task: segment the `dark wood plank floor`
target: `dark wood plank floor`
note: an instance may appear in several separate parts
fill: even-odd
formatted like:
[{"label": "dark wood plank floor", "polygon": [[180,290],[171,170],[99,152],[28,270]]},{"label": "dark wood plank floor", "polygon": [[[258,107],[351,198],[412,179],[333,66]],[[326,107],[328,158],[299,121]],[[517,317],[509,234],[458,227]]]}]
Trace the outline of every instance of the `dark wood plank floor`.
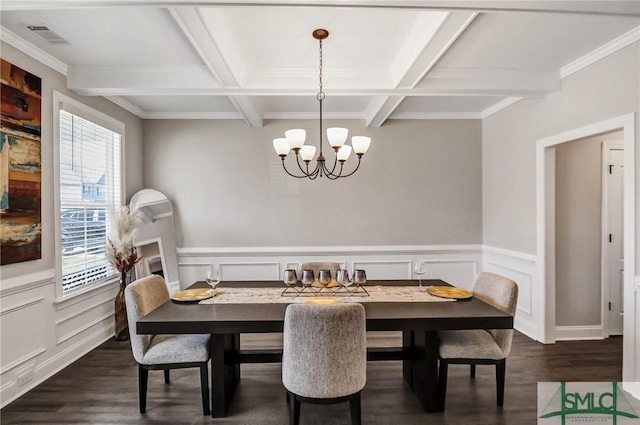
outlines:
[{"label": "dark wood plank floor", "polygon": [[[227,418],[214,419],[202,416],[197,370],[173,370],[171,384],[165,386],[161,371],[150,372],[147,414],[138,414],[137,368],[128,343],[112,340],[105,343],[0,411],[0,422],[4,425],[19,424],[177,424],[281,425],[287,423],[285,395],[281,384],[279,364],[243,365],[241,383]],[[507,363],[507,382],[504,408],[496,407],[494,369],[490,366],[479,366],[476,379],[470,380],[468,366],[450,366],[446,413],[425,414],[403,381],[400,362],[368,362],[368,383],[362,395],[363,423],[373,425],[455,424],[492,425],[509,424],[524,425],[536,423],[537,381],[620,381],[622,376],[622,337],[584,342],[562,342],[552,345],[542,345],[516,332],[512,352]],[[334,407],[302,405],[301,423],[307,425],[328,425],[349,424],[348,403]],[[243,347],[262,346],[279,343],[277,336],[243,336]],[[398,333],[376,333],[370,337],[371,343],[380,346],[398,345],[400,338]]]}]

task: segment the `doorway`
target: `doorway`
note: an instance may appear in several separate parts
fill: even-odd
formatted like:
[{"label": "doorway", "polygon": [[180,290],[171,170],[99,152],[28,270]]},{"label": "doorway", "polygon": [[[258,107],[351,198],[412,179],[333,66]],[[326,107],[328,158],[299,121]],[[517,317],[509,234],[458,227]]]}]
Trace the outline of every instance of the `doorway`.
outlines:
[{"label": "doorway", "polygon": [[622,335],[622,276],[619,271],[621,262],[623,242],[622,221],[623,213],[622,198],[623,182],[621,170],[623,157],[622,132],[618,131],[559,144],[551,148],[555,151],[555,216],[549,218],[555,221],[555,256],[556,304],[556,340],[605,339],[611,335]]},{"label": "doorway", "polygon": [[[633,279],[636,268],[635,261],[635,236],[636,232],[634,195],[635,191],[635,114],[629,114],[538,140],[536,147],[536,175],[537,275],[540,282],[540,296],[535,307],[538,312],[537,317],[539,341],[553,344],[556,340],[556,302],[555,225],[555,147],[564,143],[599,135],[622,131],[624,141],[624,204],[623,208],[625,268],[623,274],[623,289],[624,307],[623,330],[624,339],[623,348],[623,380],[632,380],[636,376],[635,353],[637,326],[633,319],[636,313]],[[580,299],[576,297],[574,302]]]}]

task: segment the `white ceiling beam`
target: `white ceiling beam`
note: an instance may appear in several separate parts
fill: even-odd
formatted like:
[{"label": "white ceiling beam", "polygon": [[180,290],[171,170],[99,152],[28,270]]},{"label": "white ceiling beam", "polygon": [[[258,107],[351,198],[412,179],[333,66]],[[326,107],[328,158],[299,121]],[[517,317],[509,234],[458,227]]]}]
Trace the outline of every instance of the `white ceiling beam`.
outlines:
[{"label": "white ceiling beam", "polygon": [[[173,95],[196,96],[313,96],[318,93],[310,89],[264,88],[259,89],[255,88],[248,89],[238,88],[202,88],[166,87],[127,87],[120,84],[112,86],[99,85],[83,86],[74,83],[68,87],[83,96],[162,96]],[[407,89],[343,89],[323,90],[326,95],[331,97],[342,96],[401,96],[405,97],[416,96],[505,96],[536,97],[548,95],[558,90],[542,90],[538,88],[529,88],[522,87],[517,89],[501,87],[489,87],[484,89],[461,87],[434,87]]]},{"label": "white ceiling beam", "polygon": [[[420,81],[433,67],[476,17],[478,13],[462,12],[455,12],[449,14],[434,36],[429,40],[427,40],[425,46],[411,64],[397,80],[396,87],[409,88],[415,87]],[[380,102],[377,109],[372,105],[368,106],[367,121],[367,126],[380,127],[402,102],[402,98],[388,98],[385,102]]]},{"label": "white ceiling beam", "polygon": [[205,66],[199,67],[178,67],[162,69],[119,67],[69,67],[67,74],[68,88],[76,91],[81,94],[94,95],[89,93],[121,87],[122,94],[143,90],[148,92],[155,90],[184,88],[188,90],[193,89],[206,88],[217,89],[221,88],[220,84],[212,77],[210,72]]},{"label": "white ceiling beam", "polygon": [[218,6],[247,6],[266,7],[275,6],[298,7],[350,7],[424,10],[435,10],[493,12],[525,12],[587,14],[640,16],[640,2],[634,0],[622,1],[613,0],[603,1],[588,1],[556,0],[552,1],[494,0],[457,0],[453,1],[433,0],[307,0],[303,1],[291,0],[202,0],[198,1],[190,0],[3,0],[0,4],[0,10],[37,10],[48,9],[126,6],[159,7],[172,7],[189,6],[193,7]]},{"label": "white ceiling beam", "polygon": [[[207,28],[202,18],[197,9],[193,8],[172,8],[168,10],[195,50],[212,74],[223,87],[239,87],[238,81],[225,60],[221,52]],[[263,124],[263,115],[249,97],[245,96],[231,96],[230,100],[241,114],[248,125],[252,127],[261,127]]]}]

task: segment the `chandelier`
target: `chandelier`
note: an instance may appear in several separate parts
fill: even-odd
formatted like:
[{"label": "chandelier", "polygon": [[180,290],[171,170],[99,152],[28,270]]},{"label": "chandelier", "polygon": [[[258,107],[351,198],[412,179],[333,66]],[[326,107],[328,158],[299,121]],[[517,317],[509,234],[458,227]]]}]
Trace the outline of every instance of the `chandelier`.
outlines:
[{"label": "chandelier", "polygon": [[[273,143],[276,153],[280,156],[284,170],[292,177],[314,179],[324,176],[331,180],[352,176],[359,168],[362,156],[367,152],[372,138],[364,136],[353,136],[351,140],[351,146],[345,144],[348,133],[348,128],[327,128],[327,139],[334,152],[334,157],[332,166],[327,166],[326,160],[323,154],[323,125],[322,106],[324,98],[322,75],[323,68],[322,53],[322,41],[328,37],[329,33],[326,29],[316,29],[312,34],[319,42],[319,91],[316,97],[319,103],[319,127],[320,131],[319,146],[319,154],[316,159],[315,167],[309,167],[317,151],[315,146],[305,145],[306,131],[302,129],[292,129],[285,132],[285,137],[273,139]],[[285,163],[285,159],[291,150],[295,152],[297,167],[302,174],[295,174],[289,171]],[[357,165],[353,171],[343,174],[343,166],[353,151],[357,155],[358,159]]]}]

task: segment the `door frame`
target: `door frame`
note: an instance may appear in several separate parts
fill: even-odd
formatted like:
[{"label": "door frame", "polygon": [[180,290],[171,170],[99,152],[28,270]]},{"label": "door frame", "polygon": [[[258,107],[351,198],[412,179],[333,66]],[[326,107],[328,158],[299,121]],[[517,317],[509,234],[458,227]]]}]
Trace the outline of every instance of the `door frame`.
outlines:
[{"label": "door frame", "polygon": [[601,281],[602,287],[601,294],[602,298],[601,309],[602,335],[604,339],[610,336],[611,327],[610,313],[606,300],[611,298],[611,288],[612,284],[610,278],[609,269],[613,266],[608,254],[608,250],[610,246],[607,240],[608,230],[607,225],[610,219],[608,206],[609,200],[609,186],[607,182],[608,164],[611,150],[624,150],[624,143],[617,141],[606,140],[602,142],[602,155],[601,159],[602,169],[602,213],[601,236],[601,271],[602,277]]},{"label": "door frame", "polygon": [[634,275],[636,270],[635,247],[636,230],[635,225],[635,138],[635,112],[596,123],[538,140],[536,144],[536,217],[537,239],[537,275],[540,291],[536,307],[538,313],[538,339],[544,343],[554,343],[556,339],[555,330],[556,317],[555,286],[555,273],[550,273],[546,266],[548,261],[552,266],[554,262],[550,254],[555,258],[555,251],[549,242],[553,237],[547,230],[555,228],[554,223],[547,224],[550,209],[555,207],[553,198],[550,194],[554,191],[548,187],[548,173],[554,178],[553,174],[548,172],[552,167],[551,161],[556,158],[553,147],[559,144],[621,130],[624,131],[625,168],[624,181],[624,254],[625,260],[624,283],[624,309],[625,313],[623,329],[624,340],[623,345],[623,380],[631,382],[636,375],[634,362],[635,354],[636,325],[633,320],[635,316]]}]

